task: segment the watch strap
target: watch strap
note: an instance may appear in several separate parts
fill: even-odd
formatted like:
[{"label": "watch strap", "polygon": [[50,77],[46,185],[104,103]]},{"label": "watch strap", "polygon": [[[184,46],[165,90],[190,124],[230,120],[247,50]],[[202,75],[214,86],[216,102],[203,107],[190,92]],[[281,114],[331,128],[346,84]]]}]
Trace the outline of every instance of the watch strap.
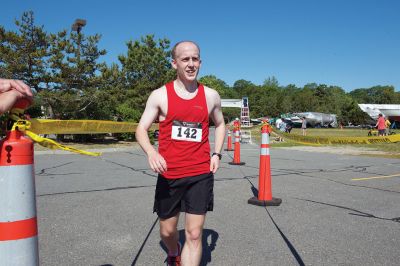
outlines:
[{"label": "watch strap", "polygon": [[214,152],[213,154],[212,152],[212,156],[217,155],[220,161],[222,158],[222,154]]}]

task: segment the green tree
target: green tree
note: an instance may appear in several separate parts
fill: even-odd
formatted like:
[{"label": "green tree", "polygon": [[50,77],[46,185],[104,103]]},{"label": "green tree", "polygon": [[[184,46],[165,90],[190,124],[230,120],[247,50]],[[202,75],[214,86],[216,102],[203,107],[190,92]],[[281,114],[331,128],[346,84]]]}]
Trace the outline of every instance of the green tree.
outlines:
[{"label": "green tree", "polygon": [[239,97],[247,96],[249,96],[245,94],[248,94],[251,90],[251,89],[257,86],[250,81],[244,80],[245,79],[241,79],[234,82],[233,88],[237,93]]},{"label": "green tree", "polygon": [[357,89],[350,92],[350,96],[356,101],[361,104],[396,104],[400,103],[400,93],[395,91],[394,86],[375,86],[370,88],[364,89]]},{"label": "green tree", "polygon": [[120,111],[119,106],[123,104],[127,97],[127,86],[126,76],[117,64],[111,64],[111,66],[106,66],[101,69],[101,74],[99,77],[99,91],[97,107],[102,110],[102,112],[107,119],[110,119],[122,121],[126,121],[130,120],[131,116],[124,113]]},{"label": "green tree", "polygon": [[314,84],[306,84],[303,89],[296,91],[294,98],[294,104],[295,108],[293,112],[303,112],[316,111],[319,104],[318,105],[318,101],[315,96],[314,98],[314,93],[315,87],[318,85]]},{"label": "green tree", "polygon": [[21,20],[16,20],[17,31],[8,31],[2,26],[0,26],[0,76],[4,78],[18,79],[27,83],[37,91],[43,90],[42,89],[47,76],[46,70],[47,68],[46,59],[48,55],[48,35],[44,30],[44,26],[36,26],[34,23],[34,15],[32,11],[28,11],[23,13]]},{"label": "green tree", "polygon": [[268,77],[265,81],[264,79],[263,85],[264,87],[273,88],[279,88],[279,83],[275,76],[271,76],[273,77]]},{"label": "green tree", "polygon": [[295,105],[295,96],[296,94],[300,89],[295,86],[296,85],[290,84],[287,86],[282,88],[279,95],[278,96],[280,104],[280,110],[279,108],[280,114],[295,112],[293,111],[297,109]]},{"label": "green tree", "polygon": [[278,116],[281,112],[281,103],[279,97],[281,94],[281,90],[279,86],[278,80],[273,76],[266,79],[263,83],[263,85],[257,88],[258,93],[256,93],[255,98],[256,105],[259,107],[259,112],[256,116],[274,116],[272,117]]},{"label": "green tree", "polygon": [[208,76],[204,76],[199,79],[199,82],[211,88],[216,90],[222,98],[229,99],[233,97],[234,95],[234,91],[222,80],[213,75],[206,75]]},{"label": "green tree", "polygon": [[127,55],[118,56],[122,66],[122,70],[126,78],[127,84],[127,90],[126,99],[118,109],[134,120],[138,120],[145,107],[145,104],[151,91],[160,87],[167,82],[173,80],[175,77],[175,72],[170,66],[171,56],[169,48],[170,42],[168,39],[159,39],[158,41],[154,40],[154,35],[147,35],[139,41],[130,41],[126,44],[128,48]]},{"label": "green tree", "polygon": [[82,33],[68,32],[65,30],[50,35],[49,39],[50,49],[49,63],[50,73],[47,83],[48,90],[41,92],[39,96],[46,107],[51,117],[55,117],[65,119],[91,119],[105,116],[98,113],[95,108],[99,95],[99,87],[102,83],[96,73],[106,66],[104,63],[98,63],[99,58],[107,52],[97,47],[102,35],[97,34],[87,37]]}]

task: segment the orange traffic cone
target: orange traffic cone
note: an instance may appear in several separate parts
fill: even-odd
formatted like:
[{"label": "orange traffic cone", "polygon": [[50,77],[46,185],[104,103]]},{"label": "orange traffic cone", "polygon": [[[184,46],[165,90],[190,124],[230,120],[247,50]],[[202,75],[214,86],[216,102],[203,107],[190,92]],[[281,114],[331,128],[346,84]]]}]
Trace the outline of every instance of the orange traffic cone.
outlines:
[{"label": "orange traffic cone", "polygon": [[235,128],[234,131],[235,136],[234,151],[234,157],[232,162],[229,162],[230,165],[243,165],[246,163],[240,161],[240,130],[237,128]]},{"label": "orange traffic cone", "polygon": [[269,136],[270,130],[269,125],[262,126],[262,139],[260,153],[259,181],[259,186],[258,197],[253,197],[248,200],[248,203],[251,204],[261,206],[278,206],[281,204],[282,200],[278,198],[272,198],[271,179],[270,157],[269,148]]},{"label": "orange traffic cone", "polygon": [[229,128],[228,127],[228,132],[227,145],[227,149],[224,150],[226,151],[233,151],[232,145],[232,141],[231,132]]},{"label": "orange traffic cone", "polygon": [[[0,245],[0,251],[1,265],[39,265],[38,248],[36,208],[36,201],[34,175],[34,167],[33,144],[32,140],[23,136],[23,133],[16,129],[7,132],[6,138],[0,141]],[[17,113],[29,105],[29,103],[25,104],[18,102],[12,112]]]}]

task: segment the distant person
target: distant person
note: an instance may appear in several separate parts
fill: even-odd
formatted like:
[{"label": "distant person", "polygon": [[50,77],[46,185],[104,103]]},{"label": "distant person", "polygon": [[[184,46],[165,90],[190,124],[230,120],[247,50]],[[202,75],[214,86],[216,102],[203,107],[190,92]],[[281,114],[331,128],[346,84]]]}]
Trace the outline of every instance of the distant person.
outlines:
[{"label": "distant person", "polygon": [[240,131],[240,123],[239,118],[236,118],[233,122],[233,124],[234,130],[239,129]]},{"label": "distant person", "polygon": [[281,122],[282,124],[282,119],[278,118],[275,122],[275,127],[279,129],[280,127]]},{"label": "distant person", "polygon": [[5,79],[0,79],[0,115],[10,110],[17,101],[24,98],[32,102],[33,96],[32,92],[28,85],[23,82],[19,80]]},{"label": "distant person", "polygon": [[302,124],[301,123],[302,134],[303,136],[307,136],[306,135],[307,122],[305,117],[303,117],[301,118]]},{"label": "distant person", "polygon": [[390,129],[391,123],[387,117],[385,119],[385,128],[386,126],[385,130],[385,134],[387,137],[390,133]]},{"label": "distant person", "polygon": [[293,127],[293,122],[289,120],[288,120],[286,125],[285,132],[287,133],[291,133],[291,131]]},{"label": "distant person", "polygon": [[379,114],[377,122],[375,126],[378,130],[378,136],[384,136],[385,134],[386,129],[385,120],[382,114]]},{"label": "distant person", "polygon": [[281,132],[285,132],[286,130],[286,124],[285,120],[282,120],[280,124],[279,125],[279,129]]}]

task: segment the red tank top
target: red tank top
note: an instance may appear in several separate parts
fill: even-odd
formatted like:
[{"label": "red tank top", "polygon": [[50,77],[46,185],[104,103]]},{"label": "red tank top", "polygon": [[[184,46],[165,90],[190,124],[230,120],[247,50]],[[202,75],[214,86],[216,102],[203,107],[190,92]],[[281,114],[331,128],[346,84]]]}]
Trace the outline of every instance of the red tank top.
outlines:
[{"label": "red tank top", "polygon": [[197,95],[193,99],[187,100],[180,98],[176,93],[174,89],[174,81],[166,84],[168,107],[166,119],[160,122],[159,127],[159,153],[163,156],[167,163],[167,171],[162,174],[166,179],[175,179],[203,174],[210,172],[210,147],[208,138],[209,134],[209,120],[207,104],[203,85],[199,83]]}]

